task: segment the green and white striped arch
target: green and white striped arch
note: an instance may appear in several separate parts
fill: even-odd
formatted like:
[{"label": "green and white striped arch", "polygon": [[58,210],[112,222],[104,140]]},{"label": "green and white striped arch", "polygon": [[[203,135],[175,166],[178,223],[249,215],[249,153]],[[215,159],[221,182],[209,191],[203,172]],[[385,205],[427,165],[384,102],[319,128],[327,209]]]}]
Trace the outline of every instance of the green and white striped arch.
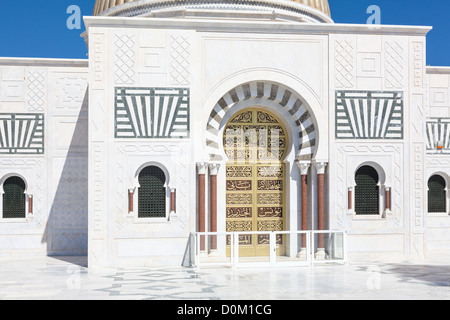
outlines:
[{"label": "green and white striped arch", "polygon": [[310,112],[299,96],[289,89],[281,85],[272,83],[255,81],[240,85],[226,93],[217,103],[213,109],[209,117],[206,130],[207,130],[206,145],[211,160],[222,160],[222,153],[219,149],[219,142],[221,138],[219,135],[220,130],[225,114],[239,102],[254,99],[259,99],[259,101],[266,99],[279,105],[280,109],[286,110],[296,126],[300,143],[299,150],[298,159],[303,160],[312,160],[315,153],[316,145],[316,137],[317,133],[315,124]]}]

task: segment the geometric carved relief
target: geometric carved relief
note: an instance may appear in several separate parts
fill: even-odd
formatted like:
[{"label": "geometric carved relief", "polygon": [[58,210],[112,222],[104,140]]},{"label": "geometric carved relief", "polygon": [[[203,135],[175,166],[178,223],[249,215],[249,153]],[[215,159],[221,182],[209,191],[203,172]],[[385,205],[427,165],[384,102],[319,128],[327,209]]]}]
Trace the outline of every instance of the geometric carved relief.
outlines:
[{"label": "geometric carved relief", "polygon": [[88,223],[88,211],[87,207],[88,199],[88,159],[79,157],[69,157],[65,158],[54,158],[53,163],[54,177],[58,184],[55,188],[55,197],[52,204],[53,229],[74,228],[87,229]]},{"label": "geometric carved relief", "polygon": [[135,46],[136,40],[134,35],[122,34],[116,34],[114,38],[115,50],[115,57],[114,61],[115,73],[115,84],[135,84],[135,65],[136,57]]},{"label": "geometric carved relief", "polygon": [[423,50],[424,44],[421,42],[413,42],[413,86],[416,88],[422,88],[423,86],[423,72],[425,65],[423,59],[424,61],[423,54]]},{"label": "geometric carved relief", "polygon": [[0,154],[44,154],[44,114],[0,114]]},{"label": "geometric carved relief", "polygon": [[423,221],[424,203],[423,199],[424,185],[424,171],[423,148],[423,143],[417,143],[412,146],[413,151],[414,163],[414,174],[413,178],[414,188],[413,190],[414,194],[414,202],[413,206],[414,210],[414,219],[416,227],[421,227]]},{"label": "geometric carved relief", "polygon": [[46,71],[29,71],[27,75],[27,81],[26,85],[27,89],[27,105],[29,111],[44,111],[46,100],[47,93],[46,92]]},{"label": "geometric carved relief", "polygon": [[179,88],[116,88],[115,125],[115,138],[189,138],[189,100],[190,96],[189,89]]},{"label": "geometric carved relief", "polygon": [[354,88],[356,79],[355,59],[356,55],[355,49],[355,45],[353,40],[336,40],[335,45],[335,88]]},{"label": "geometric carved relief", "polygon": [[170,70],[170,75],[171,79],[170,83],[174,85],[189,85],[190,68],[190,64],[189,60],[190,56],[190,45],[186,38],[182,36],[176,36],[178,37],[171,36],[172,40],[170,48],[171,50],[170,55],[171,59]]},{"label": "geometric carved relief", "polygon": [[397,92],[342,91],[336,91],[336,139],[403,139],[403,92]]},{"label": "geometric carved relief", "polygon": [[[428,119],[426,123],[426,149],[428,154],[450,154],[450,118],[436,118],[434,119]],[[438,150],[438,143],[442,144],[443,148]]]},{"label": "geometric carved relief", "polygon": [[[74,74],[58,72],[53,72],[56,79],[55,84],[56,110],[59,112],[69,112],[76,115],[80,112],[80,108],[83,106],[87,109],[87,99],[88,76],[84,73]],[[85,105],[82,103],[85,102]]]},{"label": "geometric carved relief", "polygon": [[403,88],[404,79],[405,61],[404,57],[403,59],[404,46],[401,42],[393,41],[387,41],[385,44],[385,65],[386,75],[385,73],[386,88],[392,88],[399,89]]}]

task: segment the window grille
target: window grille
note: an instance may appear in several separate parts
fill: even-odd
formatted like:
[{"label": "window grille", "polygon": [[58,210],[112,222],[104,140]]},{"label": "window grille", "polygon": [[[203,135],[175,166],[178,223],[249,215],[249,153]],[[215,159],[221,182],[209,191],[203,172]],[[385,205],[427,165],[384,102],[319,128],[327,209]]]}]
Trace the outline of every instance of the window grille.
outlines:
[{"label": "window grille", "polygon": [[379,197],[378,174],[376,170],[372,167],[368,166],[363,166],[356,172],[355,179],[356,183],[355,192],[355,211],[357,215],[379,215]]},{"label": "window grille", "polygon": [[21,178],[17,177],[10,177],[4,182],[3,187],[4,191],[3,198],[3,218],[26,218],[25,200],[25,182]]},{"label": "window grille", "polygon": [[445,191],[446,185],[445,180],[442,176],[438,175],[434,175],[429,179],[428,184],[428,212],[433,213],[439,213],[446,212],[446,189]]},{"label": "window grille", "polygon": [[165,187],[166,177],[163,171],[159,168],[155,166],[149,166],[142,170],[139,175],[139,182],[140,186],[138,190],[138,218],[149,218],[166,217],[166,189]]}]

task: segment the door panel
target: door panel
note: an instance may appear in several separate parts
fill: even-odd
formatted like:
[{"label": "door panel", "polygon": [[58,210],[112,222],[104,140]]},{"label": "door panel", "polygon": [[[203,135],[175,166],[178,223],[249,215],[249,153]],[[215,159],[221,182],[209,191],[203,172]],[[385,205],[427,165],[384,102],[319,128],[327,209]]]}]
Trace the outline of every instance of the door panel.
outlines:
[{"label": "door panel", "polygon": [[[229,160],[226,167],[226,228],[227,232],[240,231],[285,231],[285,203],[284,194],[286,181],[284,160],[288,143],[285,129],[279,120],[268,112],[256,109],[243,111],[231,119],[224,131],[224,148]],[[265,256],[269,254],[269,235],[256,234],[254,235],[242,235],[239,240],[240,244],[240,252],[242,256]],[[285,254],[285,239],[280,235],[277,239],[277,254]]]}]

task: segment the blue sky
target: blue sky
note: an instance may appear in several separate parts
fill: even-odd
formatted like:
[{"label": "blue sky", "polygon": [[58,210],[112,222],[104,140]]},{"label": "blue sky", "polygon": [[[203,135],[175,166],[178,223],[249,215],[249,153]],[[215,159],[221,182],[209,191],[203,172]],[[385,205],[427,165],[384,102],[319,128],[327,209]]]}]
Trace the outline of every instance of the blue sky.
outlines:
[{"label": "blue sky", "polygon": [[[73,58],[80,59],[86,59],[87,49],[80,35],[85,28],[82,24],[82,30],[69,30],[66,26],[66,22],[69,17],[65,10],[71,5],[79,6],[83,15],[91,15],[95,0],[15,0],[13,1],[2,1],[0,15],[0,26],[2,31],[2,43],[0,47],[0,56],[7,57]],[[427,64],[434,66],[450,66],[450,21],[447,17],[450,11],[450,1],[444,0],[329,0],[333,19],[337,23],[366,23],[369,14],[365,12],[370,5],[378,5],[381,10],[381,23],[397,25],[416,25],[433,26],[433,30],[428,34],[427,43]]]}]

